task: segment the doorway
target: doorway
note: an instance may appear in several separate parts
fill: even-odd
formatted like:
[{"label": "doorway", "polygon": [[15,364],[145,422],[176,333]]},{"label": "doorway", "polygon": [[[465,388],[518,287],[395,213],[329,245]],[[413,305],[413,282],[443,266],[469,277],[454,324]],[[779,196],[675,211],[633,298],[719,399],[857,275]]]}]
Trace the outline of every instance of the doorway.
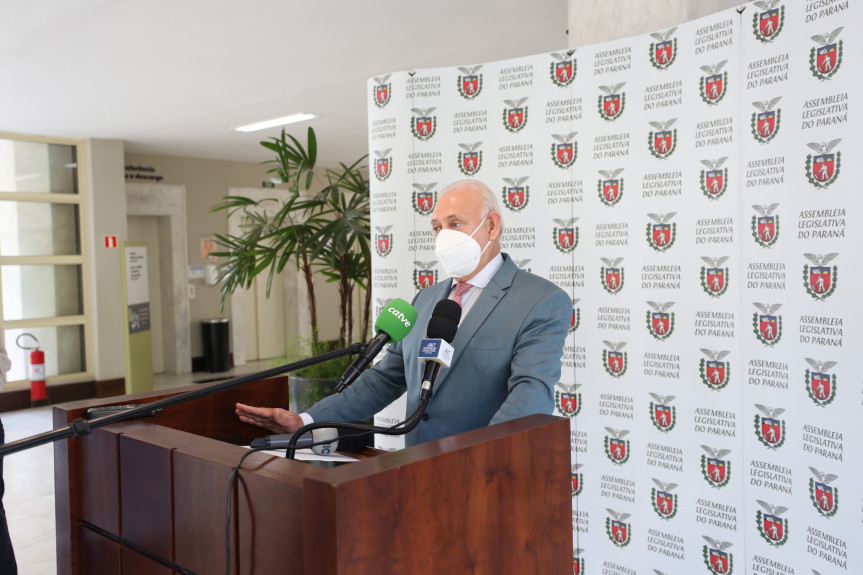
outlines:
[{"label": "doorway", "polygon": [[165,372],[163,348],[164,342],[162,310],[161,277],[160,273],[159,218],[154,216],[128,216],[127,221],[127,236],[129,242],[144,243],[147,247],[147,264],[150,317],[150,326],[152,346],[153,374],[160,374]]},{"label": "doorway", "polygon": [[161,344],[157,344],[155,329],[153,335],[154,359],[154,372],[156,372],[156,347],[162,356],[160,372],[172,374],[191,373],[190,307],[187,294],[188,278],[188,259],[186,223],[185,186],[176,185],[126,183],[127,217],[129,221],[129,239],[136,239],[138,234],[147,238],[149,262],[157,262],[155,271],[152,266],[147,268],[151,278],[158,277],[158,284],[150,283],[151,300],[159,298],[159,311],[151,307],[151,322],[160,321]]}]

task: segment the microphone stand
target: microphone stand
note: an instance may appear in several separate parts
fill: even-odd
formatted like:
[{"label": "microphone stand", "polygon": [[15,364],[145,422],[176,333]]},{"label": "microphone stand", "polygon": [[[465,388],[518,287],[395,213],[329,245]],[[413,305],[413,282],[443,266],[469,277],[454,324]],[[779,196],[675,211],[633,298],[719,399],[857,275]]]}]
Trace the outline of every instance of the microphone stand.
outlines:
[{"label": "microphone stand", "polygon": [[253,382],[348,355],[355,355],[363,352],[366,348],[366,343],[354,343],[348,347],[266,370],[228,380],[178,395],[172,396],[130,409],[90,420],[80,419],[74,420],[67,426],[12,442],[0,445],[0,457],[47,443],[70,437],[75,438],[89,434],[94,429],[106,425],[142,416],[153,416],[164,408],[172,406]]},{"label": "microphone stand", "polygon": [[314,422],[298,429],[292,436],[286,451],[286,458],[293,459],[296,449],[296,444],[299,438],[304,434],[315,429],[324,428],[333,428],[350,431],[357,431],[372,432],[387,435],[403,435],[408,433],[419,424],[431,397],[430,393],[426,396],[421,396],[419,405],[411,417],[403,422],[390,427],[382,427],[358,423],[331,421]]}]

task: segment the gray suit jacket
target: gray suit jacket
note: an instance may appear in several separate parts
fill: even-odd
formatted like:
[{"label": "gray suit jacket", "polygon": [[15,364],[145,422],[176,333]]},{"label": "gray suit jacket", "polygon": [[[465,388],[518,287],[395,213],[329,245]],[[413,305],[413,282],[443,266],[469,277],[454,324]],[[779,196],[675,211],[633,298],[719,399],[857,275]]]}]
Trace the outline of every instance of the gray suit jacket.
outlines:
[{"label": "gray suit jacket", "polygon": [[[553,413],[553,386],[559,381],[563,349],[572,313],[571,299],[564,291],[546,279],[518,269],[507,254],[503,254],[504,264],[484,289],[459,328],[453,341],[454,357],[450,368],[441,368],[424,420],[406,438],[406,445],[413,445],[535,413]],[[418,358],[419,345],[437,302],[449,296],[451,280],[447,279],[419,292],[412,303],[419,313],[414,329],[402,340],[389,347],[386,357],[364,373],[344,392],[326,398],[307,411],[315,421],[340,421],[363,420],[378,412],[407,391],[407,413],[412,414],[418,404],[424,365]]]}]

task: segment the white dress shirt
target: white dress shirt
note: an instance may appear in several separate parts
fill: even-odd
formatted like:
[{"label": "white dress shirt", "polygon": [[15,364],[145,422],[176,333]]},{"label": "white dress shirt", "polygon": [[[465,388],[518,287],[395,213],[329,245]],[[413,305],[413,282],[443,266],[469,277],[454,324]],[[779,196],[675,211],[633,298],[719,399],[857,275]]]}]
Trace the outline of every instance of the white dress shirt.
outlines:
[{"label": "white dress shirt", "polygon": [[[503,265],[504,261],[502,255],[498,254],[497,256],[488,262],[488,264],[466,283],[468,283],[474,286],[463,294],[462,299],[462,314],[459,326],[464,319],[477,300],[482,291],[488,284],[492,278],[500,269]],[[454,299],[455,289],[458,282],[453,278],[449,299]]]}]

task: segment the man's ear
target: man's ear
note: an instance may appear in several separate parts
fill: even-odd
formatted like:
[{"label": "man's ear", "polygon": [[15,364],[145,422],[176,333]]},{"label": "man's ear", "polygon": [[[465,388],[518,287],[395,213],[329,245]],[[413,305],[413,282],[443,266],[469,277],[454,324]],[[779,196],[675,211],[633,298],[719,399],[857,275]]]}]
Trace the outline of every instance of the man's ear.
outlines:
[{"label": "man's ear", "polygon": [[496,212],[490,212],[487,217],[491,224],[489,231],[489,237],[492,242],[499,239],[500,232],[501,226],[501,217],[500,213]]}]

